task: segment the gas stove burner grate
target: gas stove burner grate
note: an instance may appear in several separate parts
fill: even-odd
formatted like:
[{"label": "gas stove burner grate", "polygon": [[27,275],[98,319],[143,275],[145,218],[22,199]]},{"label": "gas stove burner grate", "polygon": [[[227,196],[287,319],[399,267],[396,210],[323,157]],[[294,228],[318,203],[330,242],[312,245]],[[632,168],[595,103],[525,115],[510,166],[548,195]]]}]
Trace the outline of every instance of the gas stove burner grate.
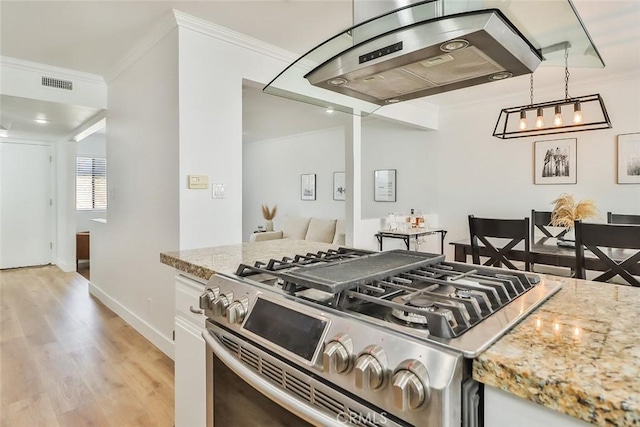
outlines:
[{"label": "gas stove burner grate", "polygon": [[261,274],[268,273],[277,275],[278,272],[285,271],[294,268],[307,266],[320,263],[328,263],[341,260],[358,258],[373,253],[370,251],[360,250],[341,247],[337,249],[330,249],[326,251],[319,251],[316,253],[308,253],[305,255],[296,255],[292,258],[287,256],[280,259],[272,259],[267,262],[257,261],[253,266],[245,264],[240,264],[235,274],[240,277],[248,277],[257,274]]},{"label": "gas stove burner grate", "polygon": [[430,336],[447,339],[456,338],[534,287],[540,281],[538,276],[517,271],[508,271],[474,265],[444,262],[444,255],[398,250],[382,252],[373,252],[342,248],[256,263],[252,266],[243,264],[238,267],[236,275],[243,277],[250,277],[265,284],[281,288],[283,292],[309,303],[345,312],[356,313],[383,323],[392,323],[426,330]]}]

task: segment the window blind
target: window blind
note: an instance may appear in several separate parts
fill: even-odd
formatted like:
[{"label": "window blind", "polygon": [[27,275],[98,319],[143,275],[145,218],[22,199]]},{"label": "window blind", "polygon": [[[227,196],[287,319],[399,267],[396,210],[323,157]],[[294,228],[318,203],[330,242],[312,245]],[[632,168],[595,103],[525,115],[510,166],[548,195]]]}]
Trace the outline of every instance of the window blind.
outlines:
[{"label": "window blind", "polygon": [[82,157],[77,157],[76,178],[76,210],[106,210],[107,204],[107,187],[106,164],[106,159]]}]

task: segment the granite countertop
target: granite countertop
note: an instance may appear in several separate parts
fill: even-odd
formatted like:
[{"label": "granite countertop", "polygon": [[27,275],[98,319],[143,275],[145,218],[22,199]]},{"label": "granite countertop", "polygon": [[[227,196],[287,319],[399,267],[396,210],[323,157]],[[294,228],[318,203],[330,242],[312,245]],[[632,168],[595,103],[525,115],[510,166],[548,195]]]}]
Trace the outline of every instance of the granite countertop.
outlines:
[{"label": "granite countertop", "polygon": [[640,289],[612,284],[546,276],[544,280],[557,280],[564,284],[559,292],[473,361],[473,376],[478,381],[596,425],[621,427],[640,425]]},{"label": "granite countertop", "polygon": [[325,243],[303,240],[278,239],[274,240],[239,244],[216,247],[160,253],[160,261],[179,270],[200,278],[207,280],[215,273],[234,274],[241,263],[252,265],[257,261],[267,261],[273,258],[278,259],[296,254],[314,253],[338,248],[338,246]]}]

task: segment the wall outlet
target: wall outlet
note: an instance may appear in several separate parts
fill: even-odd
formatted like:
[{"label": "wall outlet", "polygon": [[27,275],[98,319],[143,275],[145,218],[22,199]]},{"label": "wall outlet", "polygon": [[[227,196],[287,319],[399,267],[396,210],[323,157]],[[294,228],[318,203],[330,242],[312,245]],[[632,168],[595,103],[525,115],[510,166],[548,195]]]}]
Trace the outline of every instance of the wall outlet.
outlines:
[{"label": "wall outlet", "polygon": [[148,306],[148,312],[149,314],[152,313],[152,300],[151,298],[147,298]]}]

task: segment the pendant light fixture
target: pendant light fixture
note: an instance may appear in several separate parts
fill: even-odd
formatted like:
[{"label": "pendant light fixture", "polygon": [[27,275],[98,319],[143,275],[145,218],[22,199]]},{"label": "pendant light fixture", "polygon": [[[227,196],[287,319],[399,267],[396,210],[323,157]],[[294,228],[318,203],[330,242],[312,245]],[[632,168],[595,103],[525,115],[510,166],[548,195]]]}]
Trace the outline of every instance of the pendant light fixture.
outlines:
[{"label": "pendant light fixture", "polygon": [[[568,69],[568,51],[571,46],[568,42],[561,44],[565,52],[565,99],[535,104],[533,102],[533,72],[530,76],[530,105],[502,109],[492,135],[502,139],[519,138],[523,137],[555,134],[611,128],[612,126],[602,98],[599,94],[575,97],[570,97],[568,91],[570,73]],[[528,111],[534,118],[533,112],[535,112],[535,120],[532,127],[528,121]],[[573,114],[570,121],[565,115],[571,108]],[[549,122],[545,121],[545,111],[549,111]]]}]

